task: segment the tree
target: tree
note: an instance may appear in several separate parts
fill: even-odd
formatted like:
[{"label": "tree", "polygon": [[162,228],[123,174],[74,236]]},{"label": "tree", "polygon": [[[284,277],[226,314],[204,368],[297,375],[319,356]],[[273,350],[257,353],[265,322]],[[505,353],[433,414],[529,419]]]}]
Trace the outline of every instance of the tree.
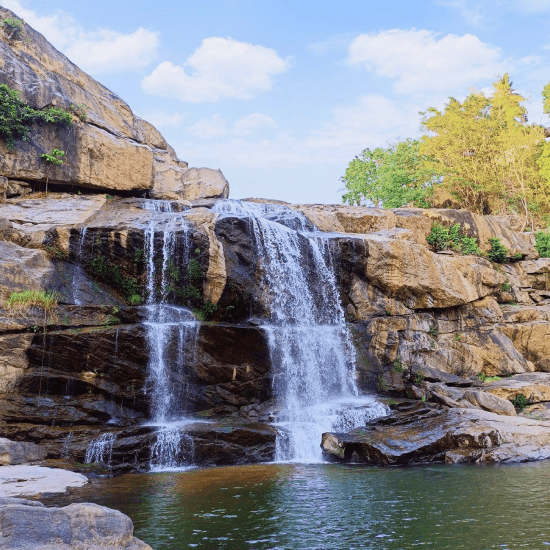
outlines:
[{"label": "tree", "polygon": [[474,212],[487,214],[515,210],[525,215],[526,221],[533,223],[529,208],[536,210],[544,200],[549,188],[541,176],[536,162],[544,142],[544,131],[541,126],[527,124],[527,111],[521,104],[526,99],[515,92],[507,74],[494,83],[492,96],[487,96],[482,92],[472,92],[462,103],[451,97],[442,112],[430,107],[424,114],[422,125],[432,135],[423,135],[420,152],[433,159],[426,164],[443,174],[442,186],[458,198],[464,207]]},{"label": "tree", "polygon": [[420,140],[407,139],[392,144],[387,148],[366,149],[350,162],[342,180],[347,191],[342,197],[344,202],[353,205],[374,203],[377,207],[382,205],[386,208],[396,208],[408,205],[427,207],[432,186],[440,181],[437,169],[424,163],[429,159],[420,153]]}]

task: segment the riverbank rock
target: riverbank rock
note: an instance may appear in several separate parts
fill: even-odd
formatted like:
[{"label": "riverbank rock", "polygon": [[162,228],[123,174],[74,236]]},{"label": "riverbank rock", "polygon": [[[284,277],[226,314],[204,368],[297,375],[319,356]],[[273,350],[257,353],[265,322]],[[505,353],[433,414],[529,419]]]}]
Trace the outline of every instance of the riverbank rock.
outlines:
[{"label": "riverbank rock", "polygon": [[49,468],[38,466],[19,465],[15,466],[4,466],[0,467],[0,497],[8,497],[49,495],[59,493],[65,493],[69,487],[81,487],[88,483],[88,479],[83,475],[63,469]]},{"label": "riverbank rock", "polygon": [[45,459],[47,455],[46,449],[33,443],[27,442],[15,442],[4,438],[0,438],[0,465],[17,465],[25,463],[39,461]]},{"label": "riverbank rock", "polygon": [[544,422],[516,416],[504,416],[481,410],[458,408],[448,408],[420,403],[393,415],[372,422],[364,428],[357,428],[347,433],[323,433],[322,447],[327,456],[342,462],[389,465],[431,462],[445,462],[449,463],[468,462],[488,463],[501,462],[523,462],[550,458],[550,424]]},{"label": "riverbank rock", "polygon": [[47,508],[42,503],[19,499],[0,499],[0,547],[6,550],[106,550],[110,549],[141,550],[152,550],[151,547],[133,536],[133,524],[130,518],[118,511],[102,506],[86,503],[72,504],[62,508]]},{"label": "riverbank rock", "polygon": [[[24,22],[24,40],[16,33],[9,33],[6,27],[0,30],[0,83],[20,92],[22,100],[37,109],[52,106],[65,109],[72,113],[73,122],[69,128],[59,125],[33,125],[28,143],[17,139],[15,150],[8,152],[4,139],[0,140],[0,175],[10,181],[19,182],[17,190],[12,183],[0,192],[0,198],[10,194],[27,194],[29,182],[37,186],[49,179],[50,189],[61,184],[105,191],[119,191],[135,193],[150,192],[156,199],[187,199],[227,197],[229,190],[228,182],[219,171],[202,168],[189,168],[187,163],[180,160],[157,129],[148,122],[136,116],[125,102],[80,69],[56,49],[39,33]],[[65,162],[59,166],[50,167],[39,156],[44,152],[55,148],[65,151]],[[0,20],[18,15],[0,6]]]}]

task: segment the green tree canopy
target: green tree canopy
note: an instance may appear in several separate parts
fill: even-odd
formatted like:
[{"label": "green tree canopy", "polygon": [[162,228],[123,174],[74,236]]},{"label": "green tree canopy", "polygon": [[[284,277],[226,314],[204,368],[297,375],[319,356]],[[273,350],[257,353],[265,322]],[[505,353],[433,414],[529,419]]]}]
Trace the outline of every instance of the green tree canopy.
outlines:
[{"label": "green tree canopy", "polygon": [[429,206],[427,200],[433,185],[439,181],[439,175],[437,169],[425,162],[429,159],[420,152],[420,140],[407,139],[392,144],[387,148],[366,149],[350,162],[342,180],[345,184],[346,193],[342,197],[344,202],[354,205],[374,203],[377,207],[381,205],[387,208],[398,208],[406,205]]}]

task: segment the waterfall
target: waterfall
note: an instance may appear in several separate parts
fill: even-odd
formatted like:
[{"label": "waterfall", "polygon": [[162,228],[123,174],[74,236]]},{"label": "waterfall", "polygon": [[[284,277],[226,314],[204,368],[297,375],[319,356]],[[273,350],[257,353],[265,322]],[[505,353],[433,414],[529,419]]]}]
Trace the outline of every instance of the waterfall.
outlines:
[{"label": "waterfall", "polygon": [[[152,424],[158,427],[156,440],[151,449],[150,468],[154,470],[183,467],[188,463],[180,457],[182,445],[189,447],[186,435],[181,433],[182,426],[185,422],[185,403],[181,395],[185,388],[178,387],[170,381],[170,373],[183,369],[185,361],[184,350],[195,348],[200,325],[189,310],[168,304],[167,297],[169,293],[170,271],[176,268],[176,257],[183,265],[188,262],[190,246],[188,227],[182,216],[172,212],[171,202],[167,201],[149,201],[144,204],[146,209],[152,212],[151,219],[145,230],[145,242],[147,310],[148,314],[145,323],[149,352],[148,375],[147,385],[150,389],[149,396]],[[163,245],[159,255],[156,249],[155,242],[160,238]],[[186,452],[187,458],[193,453]],[[174,349],[178,350],[176,354],[172,353]]]},{"label": "waterfall", "polygon": [[116,441],[116,435],[112,433],[103,433],[96,439],[89,443],[86,453],[85,461],[87,464],[96,463],[102,463],[108,466],[111,460],[114,442]]},{"label": "waterfall", "polygon": [[260,286],[268,311],[265,326],[270,348],[273,372],[273,386],[279,409],[276,423],[279,429],[276,445],[276,461],[289,461],[316,462],[322,460],[320,445],[322,432],[339,429],[345,430],[362,425],[369,419],[386,413],[386,408],[369,397],[359,397],[355,379],[355,353],[347,327],[332,263],[332,255],[328,240],[322,233],[307,233],[315,228],[302,214],[280,204],[261,204],[230,200],[219,200],[214,208],[217,212],[249,218],[258,251],[261,279]]}]

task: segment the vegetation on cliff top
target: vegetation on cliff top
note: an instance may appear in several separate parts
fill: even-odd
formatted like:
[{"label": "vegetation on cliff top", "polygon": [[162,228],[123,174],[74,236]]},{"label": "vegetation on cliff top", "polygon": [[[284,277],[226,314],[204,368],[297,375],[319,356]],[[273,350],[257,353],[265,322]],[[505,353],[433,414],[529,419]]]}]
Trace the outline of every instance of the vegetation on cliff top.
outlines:
[{"label": "vegetation on cliff top", "polygon": [[[352,204],[373,204],[391,208],[406,206],[429,207],[434,205],[434,192],[438,189],[444,190],[464,208],[479,214],[494,214],[515,212],[525,217],[525,225],[533,228],[550,222],[550,143],[545,142],[545,131],[542,126],[528,123],[527,112],[523,104],[525,98],[515,92],[507,74],[494,83],[492,95],[476,91],[469,94],[463,102],[451,97],[442,112],[430,106],[423,114],[421,125],[426,132],[420,140],[409,139],[392,144],[388,148],[367,149],[350,162],[343,178],[346,191],[342,201]],[[545,113],[550,111],[550,82],[543,91]]]}]

